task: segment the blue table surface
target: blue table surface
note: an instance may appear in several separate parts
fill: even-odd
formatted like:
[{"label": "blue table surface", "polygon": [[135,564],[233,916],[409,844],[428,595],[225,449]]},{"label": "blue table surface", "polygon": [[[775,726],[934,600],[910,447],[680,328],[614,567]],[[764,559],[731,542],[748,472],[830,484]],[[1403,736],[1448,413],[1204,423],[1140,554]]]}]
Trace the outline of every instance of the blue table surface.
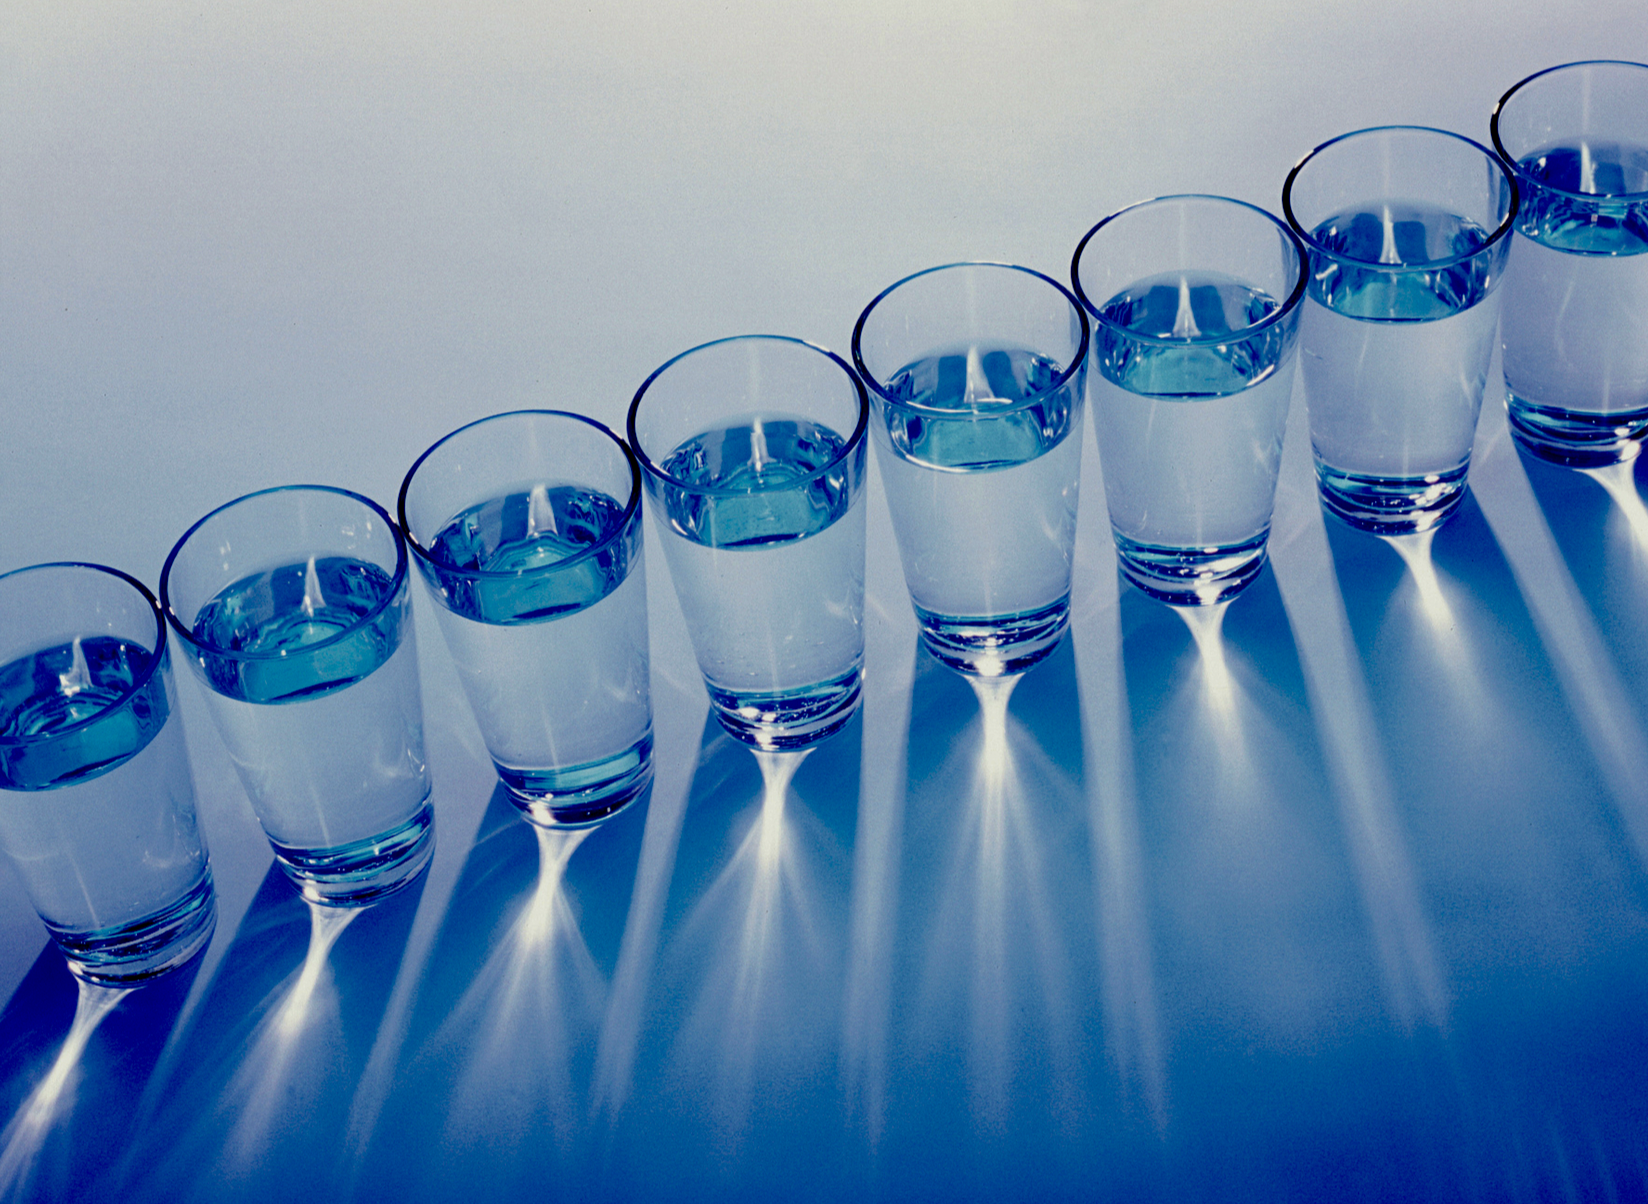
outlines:
[{"label": "blue table surface", "polygon": [[[220,909],[215,940],[193,967],[118,999],[77,990],[11,873],[0,874],[0,1199],[931,1198],[1154,1200],[1638,1200],[1648,1186],[1648,467],[1584,474],[1526,460],[1508,437],[1495,359],[1463,507],[1431,540],[1391,544],[1325,519],[1315,497],[1302,392],[1292,405],[1268,569],[1224,614],[1181,617],[1118,579],[1089,423],[1070,637],[1013,688],[976,689],[920,652],[878,477],[871,474],[863,712],[778,782],[713,723],[663,559],[648,547],[657,779],[650,799],[586,834],[535,832],[502,796],[424,596],[416,611],[438,849],[422,881],[372,910],[311,913],[279,874],[192,679],[178,678]],[[577,408],[617,427],[637,385],[676,351],[745,330],[797,334],[844,352],[859,308],[900,275],[964,257],[1017,261],[1063,279],[1080,234],[1113,209],[1152,194],[1209,190],[1277,209],[1287,166],[1326,137],[1373,123],[1437,124],[1483,140],[1493,100],[1526,73],[1574,58],[1648,58],[1648,26],[1636,0],[1574,6],[1140,2],[622,5],[129,5],[22,2],[0,30],[0,571],[52,558],[104,561],[154,584],[169,545],[201,513],[250,489],[305,480],[351,487],[388,503],[418,452],[464,420],[523,405]]]}]

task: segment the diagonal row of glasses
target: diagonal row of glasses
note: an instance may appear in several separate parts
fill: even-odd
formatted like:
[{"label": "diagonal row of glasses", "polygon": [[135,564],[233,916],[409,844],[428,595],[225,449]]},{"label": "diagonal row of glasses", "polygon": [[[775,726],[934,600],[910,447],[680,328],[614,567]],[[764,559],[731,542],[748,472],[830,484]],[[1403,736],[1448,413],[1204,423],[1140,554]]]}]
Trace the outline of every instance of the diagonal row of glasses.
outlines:
[{"label": "diagonal row of glasses", "polygon": [[171,550],[157,599],[133,578],[96,565],[44,564],[0,577],[0,839],[72,969],[89,982],[136,983],[190,959],[210,939],[216,911],[169,664],[169,626],[209,697],[214,721],[281,866],[311,903],[360,906],[412,881],[431,859],[434,831],[408,580],[417,565],[502,784],[529,821],[546,826],[594,825],[646,793],[653,775],[643,491],[717,720],[757,751],[805,750],[857,713],[863,671],[867,442],[875,452],[922,643],[944,665],[978,678],[1018,675],[1052,652],[1068,627],[1084,403],[1091,399],[1119,568],[1135,586],[1172,606],[1230,601],[1263,569],[1295,364],[1301,365],[1321,502],[1335,517],[1383,536],[1431,530],[1460,504],[1492,352],[1501,343],[1511,430],[1527,453],[1582,468],[1633,459],[1648,426],[1648,65],[1596,61],[1554,68],[1518,83],[1493,111],[1494,152],[1454,133],[1418,127],[1370,128],[1318,146],[1287,177],[1282,220],[1240,201],[1200,195],[1153,199],[1110,215],[1080,241],[1071,268],[1074,291],[1026,267],[964,262],[914,274],[880,293],[857,319],[849,363],[800,339],[752,335],[697,346],[659,367],[633,397],[625,440],[590,418],[556,410],[496,414],[447,434],[413,464],[400,489],[398,523],[372,500],[338,489],[302,485],[249,494],[202,517]]}]

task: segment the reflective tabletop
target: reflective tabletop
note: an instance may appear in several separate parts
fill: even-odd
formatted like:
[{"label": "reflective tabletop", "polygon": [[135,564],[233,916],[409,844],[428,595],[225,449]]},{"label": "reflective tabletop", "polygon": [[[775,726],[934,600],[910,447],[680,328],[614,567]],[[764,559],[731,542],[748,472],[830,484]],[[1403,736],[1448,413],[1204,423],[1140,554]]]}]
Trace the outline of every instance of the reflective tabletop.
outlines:
[{"label": "reflective tabletop", "polygon": [[[1318,503],[1302,389],[1293,395],[1267,569],[1228,607],[1176,612],[1118,578],[1092,424],[1087,425],[1069,636],[1022,678],[972,683],[921,651],[878,474],[870,475],[863,709],[805,757],[759,759],[713,720],[653,527],[647,530],[656,776],[650,797],[591,830],[535,830],[501,791],[425,594],[414,601],[437,847],[423,878],[370,909],[310,909],[279,872],[193,679],[178,682],[220,912],[212,945],[189,967],[127,994],[77,987],[9,870],[0,884],[0,1199],[446,1200],[469,1194],[585,1199],[1638,1200],[1648,1183],[1648,466],[1569,471],[1521,455],[1508,433],[1496,355],[1462,506],[1435,534],[1386,541],[1326,517]],[[1485,142],[1493,101],[1531,71],[1584,57],[1648,58],[1648,27],[1628,0],[1558,10],[1521,1],[1443,21],[1421,5],[1089,3],[732,5],[128,7],[25,3],[0,37],[0,569],[55,559],[107,562],[155,586],[167,549],[198,516],[246,491],[302,481],[346,487],[388,504],[420,451],[467,420],[523,406],[578,409],[616,428],[646,374],[688,346],[749,330],[793,334],[845,354],[858,311],[900,276],[955,259],[1002,259],[1064,279],[1080,234],[1121,205],[1170,192],[1218,192],[1276,211],[1288,166],[1326,138],[1375,123],[1433,124]]]}]

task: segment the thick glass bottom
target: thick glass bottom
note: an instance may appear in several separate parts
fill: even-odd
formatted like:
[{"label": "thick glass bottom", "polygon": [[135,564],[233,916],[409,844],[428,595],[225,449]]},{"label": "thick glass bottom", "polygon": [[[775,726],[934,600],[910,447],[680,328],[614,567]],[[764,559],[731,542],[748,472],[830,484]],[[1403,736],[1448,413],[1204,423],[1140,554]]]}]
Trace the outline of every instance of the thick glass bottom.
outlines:
[{"label": "thick glass bottom", "polygon": [[330,906],[359,906],[371,903],[411,882],[427,866],[434,848],[434,812],[427,799],[410,819],[382,834],[335,847],[322,849],[294,848],[270,841],[279,863],[307,901]]},{"label": "thick glass bottom", "polygon": [[1644,436],[1648,434],[1648,407],[1626,412],[1602,413],[1576,411],[1554,406],[1534,404],[1508,391],[1506,402],[1511,431],[1520,446],[1534,456],[1564,466],[1580,468],[1602,467],[1635,459],[1641,451]]},{"label": "thick glass bottom", "polygon": [[652,739],[650,731],[628,748],[607,758],[570,767],[550,769],[524,769],[493,762],[512,800],[530,822],[543,827],[581,827],[599,822],[622,810],[646,791],[652,781]]},{"label": "thick glass bottom", "polygon": [[1400,535],[1426,531],[1439,525],[1449,517],[1463,499],[1468,461],[1452,470],[1418,476],[1391,477],[1342,471],[1317,461],[1317,470],[1320,495],[1325,509],[1353,527],[1379,535]]},{"label": "thick glass bottom", "polygon": [[1049,655],[1063,636],[1068,624],[1068,593],[1050,605],[1031,611],[995,616],[947,616],[915,607],[923,642],[933,657],[955,670],[971,676],[996,677],[1024,672]]},{"label": "thick glass bottom", "polygon": [[193,887],[171,906],[136,921],[91,932],[70,931],[47,925],[71,972],[80,979],[101,986],[120,987],[141,984],[186,963],[207,946],[215,928],[216,912],[212,876],[207,868]]},{"label": "thick glass bottom", "polygon": [[849,672],[817,684],[775,693],[729,691],[710,682],[706,682],[718,722],[737,740],[767,752],[805,748],[833,734],[849,721],[859,706],[862,668],[857,664]]},{"label": "thick glass bottom", "polygon": [[1258,576],[1266,560],[1267,530],[1250,539],[1234,545],[1194,547],[1172,547],[1135,542],[1118,532],[1114,535],[1121,569],[1129,581],[1151,597],[1173,606],[1208,606],[1231,600]]}]

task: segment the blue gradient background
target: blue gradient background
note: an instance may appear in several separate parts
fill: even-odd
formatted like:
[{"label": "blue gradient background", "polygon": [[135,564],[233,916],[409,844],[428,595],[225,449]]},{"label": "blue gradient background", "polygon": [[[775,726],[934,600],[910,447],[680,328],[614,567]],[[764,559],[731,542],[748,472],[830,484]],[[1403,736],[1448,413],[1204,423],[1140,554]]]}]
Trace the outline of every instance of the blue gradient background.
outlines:
[{"label": "blue gradient background", "polygon": [[[1195,629],[1118,581],[1088,433],[1071,639],[1008,698],[982,697],[919,651],[878,479],[871,480],[864,714],[768,793],[754,758],[712,724],[662,558],[649,548],[658,780],[651,800],[577,842],[535,836],[503,800],[424,598],[417,613],[439,845],[422,886],[339,927],[316,923],[283,883],[192,681],[181,692],[221,911],[214,944],[192,972],[119,1001],[95,1028],[12,874],[0,874],[0,1199],[768,1198],[1209,1200],[1638,1200],[1648,1183],[1648,468],[1599,480],[1522,461],[1507,436],[1495,364],[1464,508],[1411,565],[1387,544],[1324,521],[1315,499],[1302,395],[1294,397],[1269,568],[1214,629]],[[390,503],[407,465],[441,434],[484,414],[534,405],[578,409],[615,426],[644,376],[683,348],[747,330],[794,334],[843,352],[861,306],[901,275],[953,259],[1000,258],[1064,277],[1077,238],[1104,214],[1150,195],[1207,190],[1277,209],[1286,169],[1319,141],[1361,126],[1412,121],[1484,138],[1492,102],[1530,71],[1580,57],[1648,58],[1638,0],[1566,5],[1149,2],[834,4],[43,4],[25,0],[0,18],[0,570],[56,558],[109,562],[155,585],[166,550],[195,518],[239,493],[294,481],[339,485]]]}]

